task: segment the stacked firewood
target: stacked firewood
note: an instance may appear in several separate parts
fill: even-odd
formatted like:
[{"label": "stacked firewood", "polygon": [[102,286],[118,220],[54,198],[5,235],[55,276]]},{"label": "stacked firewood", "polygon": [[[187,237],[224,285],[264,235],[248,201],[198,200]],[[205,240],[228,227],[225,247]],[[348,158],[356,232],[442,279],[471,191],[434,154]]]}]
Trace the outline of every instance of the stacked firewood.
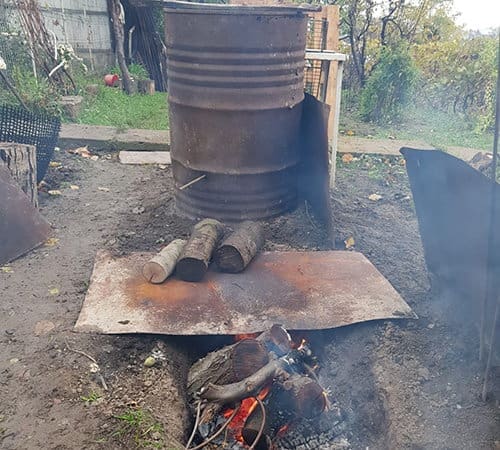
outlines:
[{"label": "stacked firewood", "polygon": [[[238,416],[244,415],[241,427],[232,438],[236,441],[242,441],[251,449],[272,449],[272,440],[279,432],[300,419],[313,419],[322,413],[327,407],[327,397],[317,378],[318,365],[308,346],[303,342],[298,346],[293,343],[287,331],[279,325],[274,325],[271,329],[254,338],[247,338],[209,354],[194,364],[189,371],[187,391],[193,411],[197,411],[193,432],[185,449],[189,449],[196,435],[204,442],[192,448],[198,449],[211,443],[221,445],[220,437],[226,428],[232,429],[231,424]],[[247,399],[254,399],[252,407],[243,412],[244,405]],[[224,439],[228,440],[227,430]]]},{"label": "stacked firewood", "polygon": [[243,271],[260,249],[264,242],[263,233],[261,225],[255,222],[246,221],[241,223],[231,234],[224,239],[226,229],[222,223],[214,219],[204,219],[195,225],[189,240],[176,239],[164,248],[148,262],[144,265],[143,274],[148,281],[155,284],[164,282],[175,271],[176,276],[182,280],[194,282],[201,281],[208,269],[210,263],[213,259],[219,269],[224,272],[235,273]]}]

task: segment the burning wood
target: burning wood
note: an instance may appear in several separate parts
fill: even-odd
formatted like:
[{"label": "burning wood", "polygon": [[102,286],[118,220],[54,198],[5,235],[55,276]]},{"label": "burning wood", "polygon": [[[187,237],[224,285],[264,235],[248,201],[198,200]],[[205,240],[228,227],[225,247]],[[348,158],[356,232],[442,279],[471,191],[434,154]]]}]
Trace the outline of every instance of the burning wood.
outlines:
[{"label": "burning wood", "polygon": [[[221,427],[229,429],[225,434],[225,440],[230,436],[234,442],[247,445],[250,449],[271,449],[272,440],[279,432],[283,433],[292,422],[302,419],[311,419],[322,413],[327,407],[327,400],[325,392],[318,382],[315,373],[318,367],[310,349],[304,341],[299,346],[294,346],[287,331],[280,326],[274,325],[271,329],[254,338],[247,338],[210,354],[193,365],[188,376],[188,392],[192,407],[198,412],[193,433],[198,432],[206,441],[194,448],[201,448],[222,435]],[[186,448],[190,447],[191,439]]]}]

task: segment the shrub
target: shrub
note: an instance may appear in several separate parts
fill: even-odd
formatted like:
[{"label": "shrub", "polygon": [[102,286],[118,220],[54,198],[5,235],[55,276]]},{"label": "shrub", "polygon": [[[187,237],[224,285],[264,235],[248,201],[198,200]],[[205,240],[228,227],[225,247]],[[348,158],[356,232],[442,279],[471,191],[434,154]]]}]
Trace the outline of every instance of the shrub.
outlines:
[{"label": "shrub", "polygon": [[418,71],[411,57],[407,48],[403,46],[392,47],[383,47],[379,60],[371,73],[361,94],[360,103],[360,113],[363,120],[384,123],[398,121],[412,94],[417,78]]}]

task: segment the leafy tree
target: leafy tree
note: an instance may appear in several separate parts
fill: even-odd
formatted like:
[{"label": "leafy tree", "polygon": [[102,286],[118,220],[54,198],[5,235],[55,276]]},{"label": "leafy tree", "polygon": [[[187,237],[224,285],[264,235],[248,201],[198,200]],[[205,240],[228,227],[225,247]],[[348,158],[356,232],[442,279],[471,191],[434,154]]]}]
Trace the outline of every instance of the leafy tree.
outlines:
[{"label": "leafy tree", "polygon": [[401,114],[404,108],[409,102],[417,77],[417,69],[406,46],[399,45],[393,47],[385,46],[382,51],[380,59],[369,77],[361,95],[360,106],[360,110],[361,116],[364,120],[384,123],[396,121],[401,118]]}]

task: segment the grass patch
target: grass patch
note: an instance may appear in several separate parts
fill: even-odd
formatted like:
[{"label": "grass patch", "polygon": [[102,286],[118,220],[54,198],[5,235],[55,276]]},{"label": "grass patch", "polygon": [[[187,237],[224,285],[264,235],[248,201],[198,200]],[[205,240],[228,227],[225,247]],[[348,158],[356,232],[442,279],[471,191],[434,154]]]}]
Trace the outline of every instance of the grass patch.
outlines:
[{"label": "grass patch", "polygon": [[81,396],[81,400],[87,404],[90,405],[94,403],[100,399],[101,397],[102,396],[98,393],[94,391],[91,391],[88,396]]},{"label": "grass patch", "polygon": [[154,419],[150,412],[140,409],[131,409],[121,414],[113,417],[118,421],[118,428],[113,432],[112,437],[120,441],[123,446],[127,446],[127,444],[133,444],[137,448],[156,448],[160,449],[165,448],[164,435],[164,430],[162,425]]},{"label": "grass patch", "polygon": [[347,133],[352,130],[356,136],[371,137],[378,139],[394,139],[421,141],[434,147],[444,149],[455,146],[473,148],[491,151],[493,142],[493,134],[488,132],[478,133],[472,130],[473,124],[462,116],[446,113],[441,111],[421,108],[411,108],[405,113],[401,123],[382,126],[372,123],[362,122],[358,114],[352,109],[342,111],[340,118],[340,133]]},{"label": "grass patch", "polygon": [[142,95],[138,94],[128,95],[118,88],[109,88],[104,86],[100,86],[97,96],[86,96],[82,111],[78,118],[77,122],[82,124],[114,126],[121,129],[136,128],[142,129],[161,130],[168,129],[168,116],[167,97],[166,93],[158,92],[153,95]]}]

